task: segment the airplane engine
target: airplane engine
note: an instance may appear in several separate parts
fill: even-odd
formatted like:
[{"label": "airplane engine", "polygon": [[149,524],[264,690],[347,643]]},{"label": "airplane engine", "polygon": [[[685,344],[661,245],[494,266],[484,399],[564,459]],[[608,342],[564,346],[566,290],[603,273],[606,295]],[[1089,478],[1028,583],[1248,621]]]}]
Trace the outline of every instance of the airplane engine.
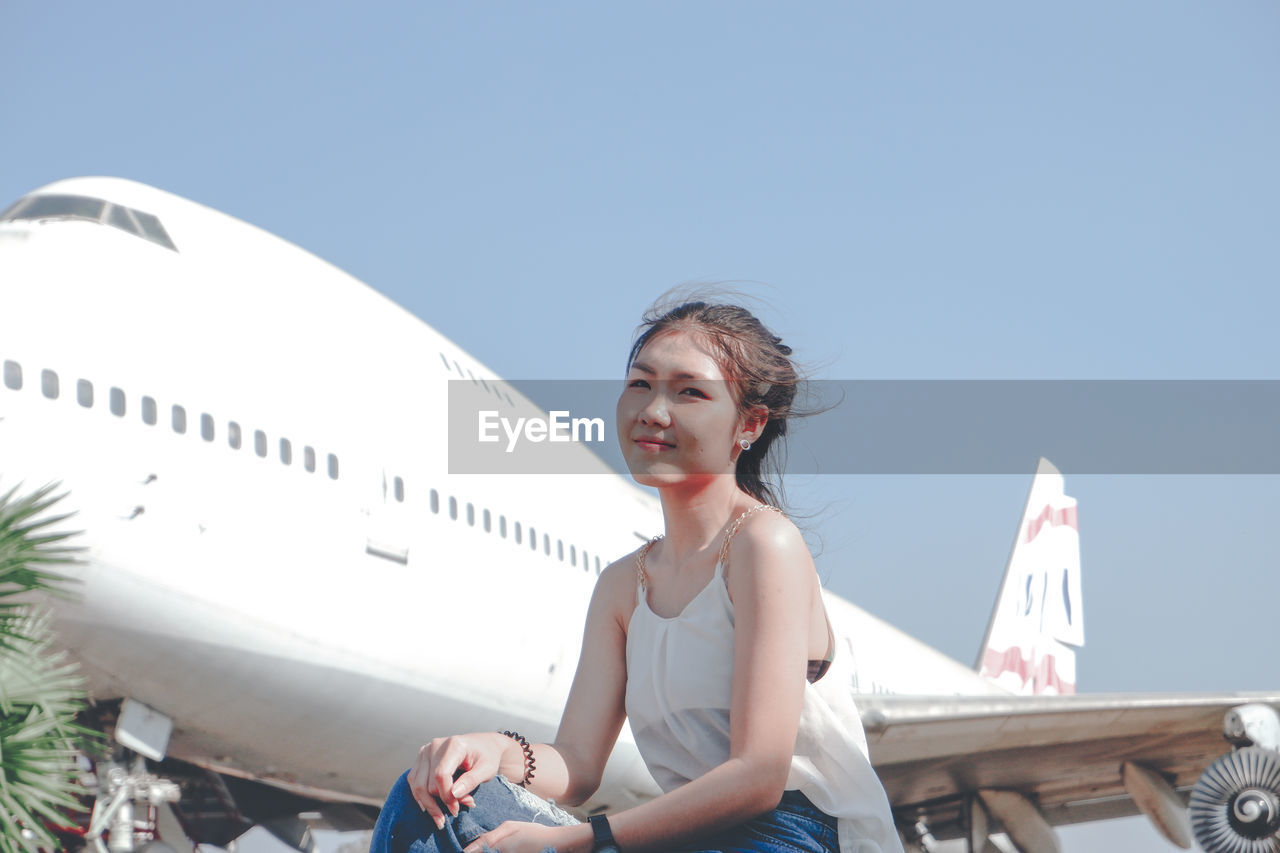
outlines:
[{"label": "airplane engine", "polygon": [[1196,839],[1206,853],[1280,853],[1280,753],[1252,745],[1224,755],[1207,768],[1192,791],[1189,808]]},{"label": "airplane engine", "polygon": [[1189,801],[1189,811],[1196,840],[1206,853],[1280,853],[1280,717],[1273,708],[1263,705],[1245,705],[1228,712],[1224,726],[1224,735],[1238,746],[1236,750],[1221,757],[1206,769],[1194,787]]}]

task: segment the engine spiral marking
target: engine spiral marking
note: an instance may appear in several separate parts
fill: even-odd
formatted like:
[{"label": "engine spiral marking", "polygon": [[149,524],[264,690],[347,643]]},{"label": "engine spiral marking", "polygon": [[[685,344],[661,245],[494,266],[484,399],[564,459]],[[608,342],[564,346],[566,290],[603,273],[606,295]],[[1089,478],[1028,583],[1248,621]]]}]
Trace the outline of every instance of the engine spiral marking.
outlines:
[{"label": "engine spiral marking", "polygon": [[1206,853],[1280,853],[1280,753],[1259,747],[1246,747],[1224,755],[1207,768],[1192,791],[1189,809],[1196,840]]}]

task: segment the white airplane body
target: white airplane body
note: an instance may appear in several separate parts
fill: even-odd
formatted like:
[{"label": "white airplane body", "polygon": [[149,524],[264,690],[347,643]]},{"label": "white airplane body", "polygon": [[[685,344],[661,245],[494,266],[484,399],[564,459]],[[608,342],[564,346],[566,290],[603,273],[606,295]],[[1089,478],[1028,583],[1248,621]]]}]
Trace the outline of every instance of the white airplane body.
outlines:
[{"label": "white airplane body", "polygon": [[[537,406],[435,330],[343,272],[262,230],[162,191],[119,179],[86,178],[43,186],[0,215],[0,461],[6,485],[61,482],[85,551],[77,602],[54,602],[60,641],[77,657],[95,700],[133,699],[173,721],[166,756],[324,801],[376,805],[422,741],[462,730],[517,729],[539,740],[553,737],[576,664],[586,606],[599,570],[662,528],[657,500],[582,450],[586,473],[550,477],[450,475],[447,462],[449,381],[474,382],[505,417],[542,414]],[[1052,824],[1133,812],[1140,797],[1119,769],[1128,760],[1161,773],[1181,795],[1221,745],[1220,715],[1250,700],[1276,705],[1280,696],[1070,697],[1075,678],[1071,648],[1082,643],[1075,507],[1055,470],[1044,467],[1032,490],[978,673],[831,594],[826,603],[867,729],[872,753],[908,841],[918,817],[940,836],[972,832],[976,802],[1006,827],[1019,819],[987,791],[1016,791]],[[625,729],[601,789],[585,808],[619,808],[657,792]]]}]

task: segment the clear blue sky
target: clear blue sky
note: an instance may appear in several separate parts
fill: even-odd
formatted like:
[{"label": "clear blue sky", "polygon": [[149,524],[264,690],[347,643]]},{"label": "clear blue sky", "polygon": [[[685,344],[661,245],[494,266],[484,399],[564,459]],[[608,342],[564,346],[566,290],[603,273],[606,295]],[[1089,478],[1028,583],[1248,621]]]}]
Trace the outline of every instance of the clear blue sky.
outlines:
[{"label": "clear blue sky", "polygon": [[[99,173],[138,179],[227,212],[289,239],[371,284],[511,379],[616,377],[639,314],[661,290],[690,279],[752,281],[773,307],[768,318],[823,378],[1278,378],[1280,294],[1280,7],[1269,1],[1032,4],[672,3],[75,4],[9,3],[0,40],[6,70],[0,92],[0,206],[55,178]],[[1083,691],[1276,689],[1280,571],[1274,551],[1280,477],[1072,476],[1067,491],[1079,499],[1088,644],[1078,658]],[[977,651],[1035,460],[1021,477],[816,477],[790,490],[822,546],[820,566],[832,588],[967,663]],[[1165,850],[1143,825],[1071,832],[1068,849]]]}]

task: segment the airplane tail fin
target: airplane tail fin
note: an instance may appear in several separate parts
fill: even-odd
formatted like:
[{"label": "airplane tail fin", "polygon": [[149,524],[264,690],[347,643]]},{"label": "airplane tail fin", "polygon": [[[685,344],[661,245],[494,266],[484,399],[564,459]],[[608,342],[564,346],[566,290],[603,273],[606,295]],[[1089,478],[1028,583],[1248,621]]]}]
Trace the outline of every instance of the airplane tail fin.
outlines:
[{"label": "airplane tail fin", "polygon": [[1078,529],[1076,500],[1064,494],[1064,477],[1045,457],[1040,459],[975,669],[985,678],[1017,694],[1074,694],[1076,682],[1075,649],[1084,645]]}]

